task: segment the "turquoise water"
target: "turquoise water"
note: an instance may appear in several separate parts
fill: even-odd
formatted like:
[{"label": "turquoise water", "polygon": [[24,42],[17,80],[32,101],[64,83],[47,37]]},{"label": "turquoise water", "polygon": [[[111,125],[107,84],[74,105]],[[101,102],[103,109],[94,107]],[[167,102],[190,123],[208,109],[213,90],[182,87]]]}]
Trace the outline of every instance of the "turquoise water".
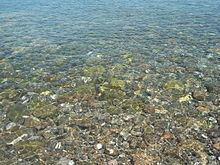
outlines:
[{"label": "turquoise water", "polygon": [[[218,140],[203,141],[194,135],[203,134],[209,138],[207,131],[218,127],[219,118],[220,60],[220,1],[215,0],[79,0],[0,0],[0,103],[1,125],[0,153],[8,153],[0,157],[4,163],[20,162],[24,160],[28,162],[42,162],[43,160],[49,164],[53,164],[61,158],[55,155],[57,150],[51,149],[52,144],[58,141],[49,136],[33,143],[25,137],[41,136],[47,132],[49,128],[68,126],[77,125],[75,132],[80,134],[79,141],[88,145],[88,153],[91,147],[83,133],[92,123],[96,123],[89,131],[98,131],[93,127],[100,127],[106,130],[110,128],[117,128],[121,131],[117,133],[108,134],[109,141],[118,141],[118,151],[126,155],[123,157],[113,155],[98,159],[88,154],[87,159],[79,156],[86,154],[81,151],[82,146],[75,145],[62,148],[67,155],[71,153],[77,163],[88,162],[101,164],[114,158],[120,163],[127,162],[139,164],[145,164],[138,155],[147,156],[153,163],[160,162],[167,164],[173,161],[177,163],[196,163],[196,159],[185,155],[185,151],[196,152],[200,163],[215,162],[215,157],[208,157],[214,153],[215,149],[202,147],[217,144]],[[148,128],[149,124],[154,130],[152,134],[144,132],[141,141],[145,138],[151,141],[156,135],[165,142],[155,142],[159,147],[137,148],[138,154],[134,148],[127,148],[120,141],[115,139],[114,135],[122,136],[121,130],[123,125],[124,133],[129,130],[129,125]],[[170,141],[171,150],[178,148],[182,151],[178,156],[164,149],[166,140],[174,137],[179,140]],[[5,143],[10,144],[25,132],[24,140],[10,148],[6,147]],[[15,123],[25,131],[17,132],[8,128],[11,121]],[[100,142],[105,133],[100,133],[92,138],[94,142]],[[128,120],[125,115],[131,115],[138,119],[145,116],[145,120],[133,121]],[[65,137],[72,137],[68,131],[64,132],[62,144],[69,140]],[[141,155],[142,150],[146,150],[160,156]],[[173,136],[162,136],[169,126]],[[29,159],[29,152],[40,159]],[[27,132],[32,127],[36,127],[37,131]],[[139,135],[131,134],[134,139],[140,139]],[[35,122],[42,122],[41,126],[35,126]],[[196,129],[191,127],[192,123],[196,125]],[[55,123],[52,127],[50,119]],[[47,162],[48,156],[52,158]],[[30,117],[34,122],[29,122]],[[121,122],[113,122],[113,119]],[[45,125],[51,125],[48,129]],[[45,156],[44,150],[48,150]],[[187,146],[188,142],[193,145]],[[35,153],[37,149],[41,151]]]}]

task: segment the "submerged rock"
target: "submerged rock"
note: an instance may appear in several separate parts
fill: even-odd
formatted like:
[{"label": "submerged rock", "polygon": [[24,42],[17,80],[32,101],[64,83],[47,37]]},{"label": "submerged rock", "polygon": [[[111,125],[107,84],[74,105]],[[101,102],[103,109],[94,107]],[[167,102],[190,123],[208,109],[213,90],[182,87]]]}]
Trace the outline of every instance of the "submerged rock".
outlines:
[{"label": "submerged rock", "polygon": [[107,107],[107,112],[112,115],[115,115],[120,113],[121,111],[119,107],[117,106],[111,105]]},{"label": "submerged rock", "polygon": [[89,99],[95,96],[96,94],[96,92],[95,87],[94,87],[90,85],[83,85],[76,87],[74,91],[74,97],[78,99],[85,99],[83,100]]},{"label": "submerged rock", "polygon": [[219,55],[220,55],[220,49],[208,49],[208,52],[215,53]]},{"label": "submerged rock", "polygon": [[51,104],[48,104],[40,102],[32,102],[31,107],[31,111],[33,115],[34,116],[38,118],[45,118],[49,117],[52,118],[58,115],[58,108],[55,106]]},{"label": "submerged rock", "polygon": [[26,118],[25,117],[24,126],[29,127],[35,127],[39,126],[41,122],[40,121],[38,118],[31,116],[30,116]]},{"label": "submerged rock", "polygon": [[218,150],[220,150],[220,141],[219,141],[214,144],[213,145],[214,148]]},{"label": "submerged rock", "polygon": [[205,146],[203,146],[205,145],[197,140],[193,139],[187,139],[183,141],[180,143],[180,148],[190,149],[191,150],[195,152],[200,152],[204,151]]},{"label": "submerged rock", "polygon": [[205,113],[209,113],[210,111],[210,109],[202,106],[199,106],[195,109],[197,110]]},{"label": "submerged rock", "polygon": [[24,141],[20,143],[18,143],[15,145],[17,149],[18,148],[20,150],[22,150],[24,152],[36,152],[36,150],[40,150],[43,149],[44,145],[45,144],[41,141]]},{"label": "submerged rock", "polygon": [[6,115],[8,119],[9,118],[11,121],[15,122],[19,121],[21,118],[22,120],[22,116],[27,115],[28,115],[29,111],[28,111],[26,106],[22,104],[15,104],[17,105],[13,105],[9,107]]},{"label": "submerged rock", "polygon": [[61,159],[55,164],[58,165],[74,165],[75,164],[73,160],[63,157],[59,158]]},{"label": "submerged rock", "polygon": [[208,92],[211,93],[216,94],[220,94],[220,84],[218,83],[208,83],[210,84],[205,84],[205,86]]},{"label": "submerged rock", "polygon": [[158,155],[154,155],[147,153],[149,152],[140,151],[138,153],[137,151],[134,155],[133,153],[132,156],[134,161],[134,165],[151,165],[156,164],[160,161],[160,157]]},{"label": "submerged rock", "polygon": [[169,80],[171,81],[167,81],[164,85],[164,89],[167,89],[165,90],[170,89],[184,90],[185,86],[184,85],[181,81],[175,80]]},{"label": "submerged rock", "polygon": [[126,84],[124,80],[116,79],[118,78],[113,78],[110,83],[111,86],[117,88],[123,88]]},{"label": "submerged rock", "polygon": [[129,99],[123,102],[122,104],[122,108],[126,110],[127,109],[128,111],[128,109],[136,111],[141,111],[145,109],[146,107],[146,103],[145,105],[144,100],[140,99],[136,99],[138,98],[134,99]]},{"label": "submerged rock", "polygon": [[105,88],[105,89],[103,88],[99,90],[103,91],[101,92],[102,96],[102,98],[106,101],[110,101],[110,102],[115,99],[122,100],[123,100],[126,94],[125,92],[121,90],[113,89]]},{"label": "submerged rock", "polygon": [[179,102],[184,102],[189,101],[193,99],[191,95],[189,95],[191,94],[187,95],[183,97],[179,98]]},{"label": "submerged rock", "polygon": [[99,75],[103,74],[105,72],[105,68],[102,66],[91,66],[93,67],[86,68],[86,70],[84,72],[86,76],[90,76]]},{"label": "submerged rock", "polygon": [[207,90],[204,88],[199,88],[195,89],[195,91],[193,93],[193,98],[200,101],[204,101],[206,98],[207,94]]}]

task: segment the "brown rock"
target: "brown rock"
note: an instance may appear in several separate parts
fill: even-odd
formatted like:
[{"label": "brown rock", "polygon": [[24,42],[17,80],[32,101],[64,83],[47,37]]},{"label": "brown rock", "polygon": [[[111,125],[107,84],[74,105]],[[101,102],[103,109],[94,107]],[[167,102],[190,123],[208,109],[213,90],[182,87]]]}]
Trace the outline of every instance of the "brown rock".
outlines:
[{"label": "brown rock", "polygon": [[39,119],[35,117],[29,116],[29,117],[25,119],[24,125],[27,127],[35,127],[40,125],[41,123]]},{"label": "brown rock", "polygon": [[218,142],[213,145],[213,146],[215,149],[220,150],[220,141]]},{"label": "brown rock", "polygon": [[204,101],[207,95],[207,91],[206,88],[199,88],[195,89],[195,91],[193,93],[193,98],[200,101]]},{"label": "brown rock", "polygon": [[195,109],[197,110],[205,113],[209,113],[211,111],[207,108],[202,106],[199,106]]},{"label": "brown rock", "polygon": [[168,139],[172,139],[176,137],[172,134],[163,134],[165,135],[161,136],[160,140]]},{"label": "brown rock", "polygon": [[157,155],[152,155],[146,152],[140,151],[132,155],[134,161],[134,165],[153,165],[160,161],[160,157]]},{"label": "brown rock", "polygon": [[118,164],[117,160],[110,160],[109,162],[108,160],[108,165],[118,165]]}]

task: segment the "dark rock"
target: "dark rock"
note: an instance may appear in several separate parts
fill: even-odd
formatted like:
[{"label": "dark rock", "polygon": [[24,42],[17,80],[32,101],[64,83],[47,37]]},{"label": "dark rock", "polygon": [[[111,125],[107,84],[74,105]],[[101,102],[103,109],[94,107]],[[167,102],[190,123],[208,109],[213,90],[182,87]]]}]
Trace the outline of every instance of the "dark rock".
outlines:
[{"label": "dark rock", "polygon": [[215,138],[220,137],[220,129],[219,128],[216,128],[208,130],[208,132],[207,132],[209,137],[211,138]]}]

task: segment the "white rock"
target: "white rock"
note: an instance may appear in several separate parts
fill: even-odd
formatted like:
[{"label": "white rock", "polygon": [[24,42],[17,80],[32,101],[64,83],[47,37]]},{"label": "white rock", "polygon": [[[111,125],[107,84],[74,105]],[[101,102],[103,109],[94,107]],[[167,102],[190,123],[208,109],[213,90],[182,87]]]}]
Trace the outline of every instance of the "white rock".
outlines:
[{"label": "white rock", "polygon": [[115,159],[113,160],[108,161],[108,165],[118,165],[117,159],[116,161]]},{"label": "white rock", "polygon": [[95,149],[99,150],[102,149],[103,145],[99,143],[95,145]]},{"label": "white rock", "polygon": [[11,122],[10,123],[6,125],[5,129],[8,130],[9,130],[16,126],[16,124],[17,123]]},{"label": "white rock", "polygon": [[64,157],[60,158],[60,160],[55,164],[58,165],[75,165],[74,161]]}]

